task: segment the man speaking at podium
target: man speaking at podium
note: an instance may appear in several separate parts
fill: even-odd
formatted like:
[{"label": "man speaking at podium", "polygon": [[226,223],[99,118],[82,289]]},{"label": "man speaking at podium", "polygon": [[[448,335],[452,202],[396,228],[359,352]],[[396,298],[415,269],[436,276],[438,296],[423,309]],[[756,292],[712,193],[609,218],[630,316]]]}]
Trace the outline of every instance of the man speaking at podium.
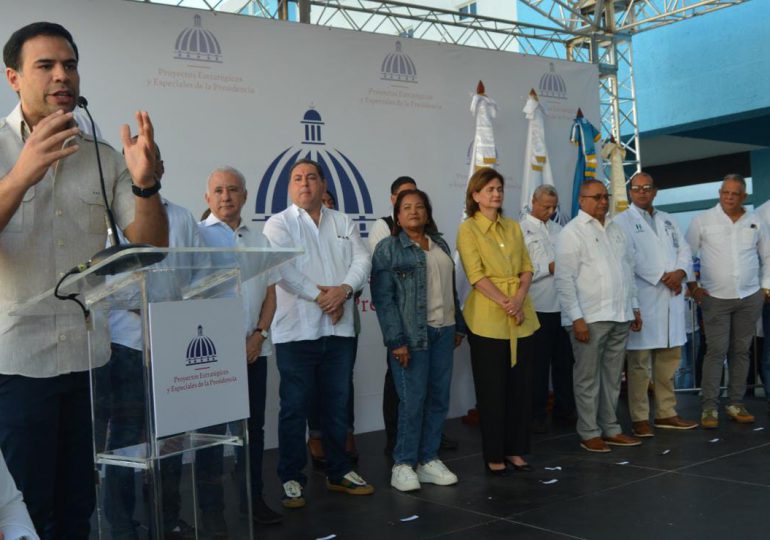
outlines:
[{"label": "man speaking at podium", "polygon": [[[51,288],[70,268],[85,262],[104,247],[107,231],[94,140],[81,132],[71,114],[79,99],[78,50],[69,31],[57,24],[40,22],[23,27],[12,34],[3,51],[7,81],[19,97],[19,104],[0,123],[0,446],[16,484],[23,494],[38,534],[44,539],[60,538],[87,539],[94,501],[87,335],[82,315],[11,317],[7,314],[11,307]],[[104,142],[98,141],[107,194],[119,226],[131,241],[163,246],[167,245],[167,225],[154,172],[153,128],[147,112],[138,112],[138,139],[132,142],[127,124],[120,129],[126,160]],[[107,362],[107,348],[99,363]]]}]

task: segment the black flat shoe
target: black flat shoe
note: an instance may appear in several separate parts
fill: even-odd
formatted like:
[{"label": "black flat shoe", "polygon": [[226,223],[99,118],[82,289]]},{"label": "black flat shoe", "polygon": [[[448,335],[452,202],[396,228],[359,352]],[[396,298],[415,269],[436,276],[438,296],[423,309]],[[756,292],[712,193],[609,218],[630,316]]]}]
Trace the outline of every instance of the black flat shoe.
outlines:
[{"label": "black flat shoe", "polygon": [[531,465],[527,463],[526,463],[522,465],[517,465],[511,462],[507,462],[507,466],[510,466],[514,471],[519,472],[531,472],[533,469]]},{"label": "black flat shoe", "polygon": [[497,470],[491,469],[488,464],[485,464],[485,470],[488,475],[496,477],[505,477],[509,475],[509,472],[507,467]]}]

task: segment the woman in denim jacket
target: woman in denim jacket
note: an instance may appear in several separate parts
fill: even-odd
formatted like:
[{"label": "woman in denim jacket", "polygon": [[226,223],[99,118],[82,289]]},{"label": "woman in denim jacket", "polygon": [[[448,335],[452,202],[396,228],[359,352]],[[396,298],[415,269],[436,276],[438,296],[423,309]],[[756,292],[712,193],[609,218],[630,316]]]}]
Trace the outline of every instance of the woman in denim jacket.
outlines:
[{"label": "woman in denim jacket", "polygon": [[392,471],[391,485],[401,491],[419,490],[421,482],[442,485],[456,484],[458,478],[437,457],[443,424],[448,410],[454,348],[460,344],[466,331],[454,284],[454,267],[448,246],[436,229],[428,196],[418,189],[400,192],[394,207],[394,232],[378,244],[373,255],[371,290],[385,344],[391,354],[389,361],[400,400],[398,415],[398,436],[393,455],[395,464]]}]

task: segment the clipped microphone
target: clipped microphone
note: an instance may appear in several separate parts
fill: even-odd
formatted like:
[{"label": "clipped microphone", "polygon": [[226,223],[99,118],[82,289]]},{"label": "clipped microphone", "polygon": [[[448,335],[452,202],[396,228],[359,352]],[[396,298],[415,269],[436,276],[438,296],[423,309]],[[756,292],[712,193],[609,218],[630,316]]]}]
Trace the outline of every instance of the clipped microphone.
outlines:
[{"label": "clipped microphone", "polygon": [[[88,100],[81,95],[76,98],[77,106],[85,111],[90,122],[93,137],[100,183],[100,187],[111,238],[111,246],[95,254],[88,262],[89,267],[93,266],[110,257],[123,251],[136,248],[153,248],[154,246],[147,244],[121,244],[116,223],[107,196],[103,170],[100,157],[99,146],[96,135],[96,126],[88,107]],[[95,272],[98,275],[111,275],[122,272],[133,270],[154,264],[164,259],[166,254],[158,253],[132,253],[116,259]]]}]

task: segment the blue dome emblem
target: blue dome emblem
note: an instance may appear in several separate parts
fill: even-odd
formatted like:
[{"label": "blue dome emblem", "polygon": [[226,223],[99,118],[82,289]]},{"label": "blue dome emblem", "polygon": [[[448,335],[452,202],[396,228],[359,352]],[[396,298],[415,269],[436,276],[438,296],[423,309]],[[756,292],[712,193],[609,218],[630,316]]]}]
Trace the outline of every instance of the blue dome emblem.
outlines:
[{"label": "blue dome emblem", "polygon": [[415,64],[409,56],[401,51],[402,47],[400,41],[396,41],[395,48],[395,52],[389,53],[382,62],[381,69],[381,78],[384,80],[413,83],[417,83],[417,72]]},{"label": "blue dome emblem", "polygon": [[203,335],[203,329],[201,325],[197,326],[197,336],[191,340],[187,347],[186,358],[186,365],[190,366],[217,362],[217,354],[216,347],[211,339]]},{"label": "blue dome emblem", "polygon": [[362,237],[368,237],[367,223],[375,221],[372,202],[367,186],[361,173],[350,158],[337,149],[327,147],[322,130],[326,125],[317,109],[311,107],[304,114],[300,123],[302,127],[302,138],[299,146],[286,148],[268,166],[259,184],[256,196],[254,221],[266,221],[270,216],[286,209],[291,203],[288,198],[289,174],[292,165],[299,159],[311,159],[319,164],[326,179],[327,187],[338,204],[338,210],[351,215],[352,219],[359,223],[359,232]]},{"label": "blue dome emblem", "polygon": [[567,89],[565,81],[560,75],[555,72],[555,68],[553,63],[550,63],[550,71],[542,76],[539,83],[540,96],[559,99],[567,99]]},{"label": "blue dome emblem", "polygon": [[175,46],[175,59],[186,60],[222,63],[222,53],[221,48],[217,39],[212,32],[202,28],[200,15],[194,15],[194,25],[183,30],[176,39]]}]

